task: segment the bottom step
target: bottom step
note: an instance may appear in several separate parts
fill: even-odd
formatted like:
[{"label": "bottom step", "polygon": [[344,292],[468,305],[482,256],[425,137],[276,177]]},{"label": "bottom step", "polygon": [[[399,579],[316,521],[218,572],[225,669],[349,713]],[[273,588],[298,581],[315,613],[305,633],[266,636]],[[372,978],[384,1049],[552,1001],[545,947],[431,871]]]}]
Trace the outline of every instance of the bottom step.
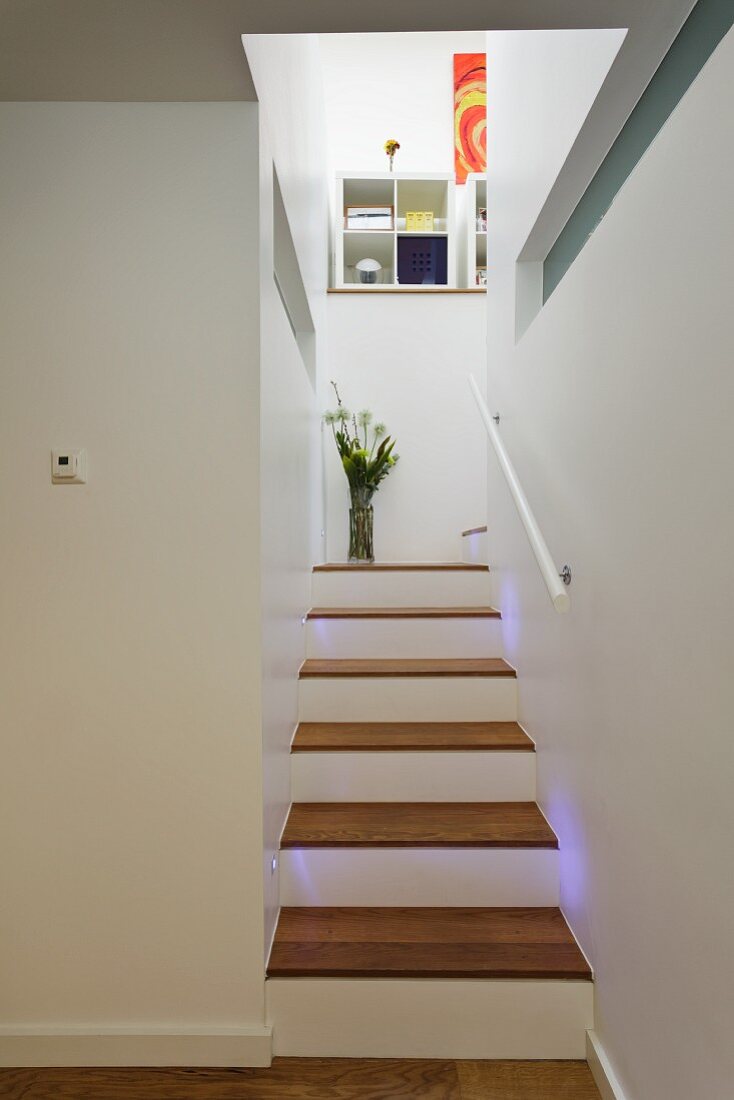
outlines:
[{"label": "bottom step", "polygon": [[591,980],[591,970],[558,907],[285,907],[281,911],[267,970],[268,977],[519,979]]},{"label": "bottom step", "polygon": [[323,1057],[489,1059],[583,1059],[586,1055],[586,1030],[593,1028],[593,984],[588,981],[562,980],[343,979],[269,978],[266,983],[267,1020],[273,1027],[273,1053],[279,1056]]},{"label": "bottom step", "polygon": [[585,1057],[585,1032],[593,1026],[593,989],[588,965],[558,908],[295,907],[282,909],[270,959],[266,987],[268,1022],[274,1026],[274,1054],[310,1057],[385,1057],[475,1059],[569,1059]]}]

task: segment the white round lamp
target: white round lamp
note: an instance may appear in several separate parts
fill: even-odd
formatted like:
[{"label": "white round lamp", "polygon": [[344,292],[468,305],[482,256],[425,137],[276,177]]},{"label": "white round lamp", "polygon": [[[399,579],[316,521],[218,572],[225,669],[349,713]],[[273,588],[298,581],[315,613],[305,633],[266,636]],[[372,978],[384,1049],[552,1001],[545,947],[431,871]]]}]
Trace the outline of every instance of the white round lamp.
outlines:
[{"label": "white round lamp", "polygon": [[379,273],[382,271],[382,265],[374,259],[370,258],[365,258],[356,263],[356,271],[358,272],[359,282],[365,284],[374,284],[378,282]]}]

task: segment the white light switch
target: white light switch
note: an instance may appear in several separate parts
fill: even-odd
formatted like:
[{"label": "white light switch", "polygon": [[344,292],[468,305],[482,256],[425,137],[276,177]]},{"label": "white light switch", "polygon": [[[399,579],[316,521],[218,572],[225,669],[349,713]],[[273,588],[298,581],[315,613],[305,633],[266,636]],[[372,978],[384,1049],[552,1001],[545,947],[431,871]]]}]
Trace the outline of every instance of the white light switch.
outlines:
[{"label": "white light switch", "polygon": [[86,450],[64,450],[52,451],[52,482],[56,484],[84,484],[87,480],[87,471]]}]

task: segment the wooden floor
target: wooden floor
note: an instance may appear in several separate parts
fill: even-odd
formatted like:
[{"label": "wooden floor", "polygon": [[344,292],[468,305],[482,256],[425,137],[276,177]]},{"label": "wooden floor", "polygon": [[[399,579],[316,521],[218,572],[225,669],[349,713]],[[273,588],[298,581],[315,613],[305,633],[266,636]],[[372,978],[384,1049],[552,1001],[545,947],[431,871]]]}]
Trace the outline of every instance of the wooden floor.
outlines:
[{"label": "wooden floor", "polygon": [[601,1100],[585,1062],[464,1062],[424,1060],[276,1059],[269,1070],[173,1069],[0,1069],[0,1096],[5,1100]]},{"label": "wooden floor", "polygon": [[282,907],[267,970],[269,977],[376,978],[531,979],[591,980],[591,970],[558,907],[517,908],[337,907]]},{"label": "wooden floor", "polygon": [[281,840],[281,848],[381,847],[542,848],[557,849],[558,840],[535,802],[454,803],[442,802],[404,803],[343,803],[292,803]]}]

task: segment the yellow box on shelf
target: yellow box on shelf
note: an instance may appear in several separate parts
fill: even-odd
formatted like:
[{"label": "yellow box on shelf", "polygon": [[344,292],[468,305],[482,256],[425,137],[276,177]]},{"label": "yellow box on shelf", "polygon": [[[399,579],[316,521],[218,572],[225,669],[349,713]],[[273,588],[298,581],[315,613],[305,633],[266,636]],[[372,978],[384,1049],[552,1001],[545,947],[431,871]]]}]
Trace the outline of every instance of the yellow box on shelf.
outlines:
[{"label": "yellow box on shelf", "polygon": [[425,233],[434,231],[434,213],[431,211],[408,211],[406,214],[406,232],[421,232]]}]

